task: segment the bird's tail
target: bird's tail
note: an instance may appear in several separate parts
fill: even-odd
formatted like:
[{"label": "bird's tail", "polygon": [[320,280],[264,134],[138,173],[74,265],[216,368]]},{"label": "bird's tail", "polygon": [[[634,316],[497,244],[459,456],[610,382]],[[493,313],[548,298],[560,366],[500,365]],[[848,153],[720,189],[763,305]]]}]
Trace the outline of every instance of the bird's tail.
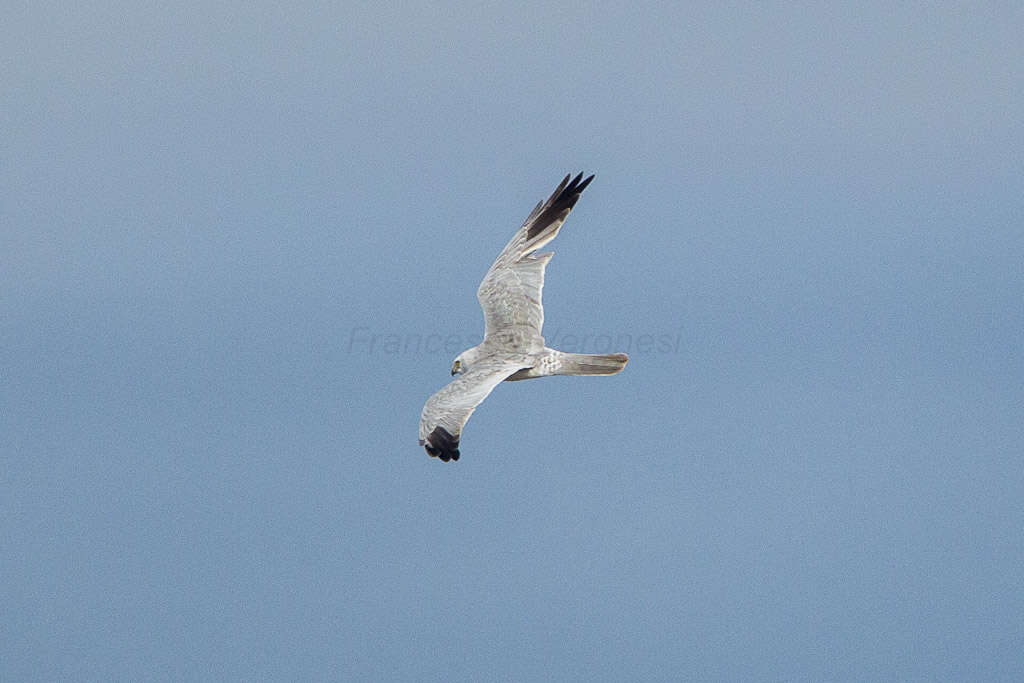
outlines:
[{"label": "bird's tail", "polygon": [[623,370],[629,359],[625,353],[619,353],[599,355],[564,353],[560,356],[561,366],[556,373],[560,375],[610,375],[615,374]]}]

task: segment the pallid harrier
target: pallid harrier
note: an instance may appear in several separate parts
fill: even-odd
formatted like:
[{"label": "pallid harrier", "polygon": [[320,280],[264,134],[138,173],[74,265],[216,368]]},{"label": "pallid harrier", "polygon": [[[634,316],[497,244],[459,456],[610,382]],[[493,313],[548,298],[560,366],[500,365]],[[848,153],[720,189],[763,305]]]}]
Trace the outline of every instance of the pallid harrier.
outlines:
[{"label": "pallid harrier", "polygon": [[485,334],[482,343],[464,351],[454,360],[451,375],[461,375],[428,399],[422,411],[419,429],[419,442],[431,456],[447,461],[460,459],[459,442],[462,429],[475,409],[502,380],[513,381],[553,375],[610,375],[620,372],[629,360],[626,354],[593,355],[566,353],[547,347],[541,332],[543,317],[541,298],[545,268],[553,253],[535,253],[555,237],[593,175],[583,180],[582,173],[571,180],[568,174],[547,200],[539,203],[494,262],[483,279],[477,293],[485,317]]}]

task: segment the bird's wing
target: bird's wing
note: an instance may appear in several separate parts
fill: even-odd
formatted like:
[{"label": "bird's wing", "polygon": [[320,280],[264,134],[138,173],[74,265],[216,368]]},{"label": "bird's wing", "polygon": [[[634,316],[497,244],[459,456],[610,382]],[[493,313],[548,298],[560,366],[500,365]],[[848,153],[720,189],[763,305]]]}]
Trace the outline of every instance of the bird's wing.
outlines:
[{"label": "bird's wing", "polygon": [[539,203],[494,262],[483,279],[477,293],[485,318],[485,340],[501,337],[524,337],[537,339],[543,347],[541,332],[543,322],[543,310],[541,298],[545,267],[552,253],[534,253],[554,238],[582,193],[594,176],[583,179],[582,173],[571,180],[568,174],[547,200]]},{"label": "bird's wing", "polygon": [[428,399],[422,411],[419,432],[419,444],[425,447],[428,454],[446,461],[459,459],[459,442],[462,429],[475,409],[499,383],[517,371],[530,366],[530,361],[518,357],[505,360],[481,362],[455,379]]}]

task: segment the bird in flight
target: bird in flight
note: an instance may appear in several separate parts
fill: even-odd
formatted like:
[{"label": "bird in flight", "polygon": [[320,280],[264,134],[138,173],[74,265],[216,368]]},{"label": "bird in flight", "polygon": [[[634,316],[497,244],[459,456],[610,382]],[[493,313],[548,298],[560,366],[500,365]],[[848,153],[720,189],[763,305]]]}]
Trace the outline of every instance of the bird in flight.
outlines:
[{"label": "bird in flight", "polygon": [[485,334],[481,344],[464,351],[455,358],[450,374],[459,376],[428,399],[422,411],[419,429],[419,443],[430,455],[446,462],[460,458],[459,444],[462,429],[475,409],[499,383],[556,375],[611,375],[620,372],[629,360],[625,353],[596,355],[568,353],[547,347],[541,332],[544,314],[541,299],[545,268],[553,253],[536,253],[554,238],[594,175],[584,179],[582,172],[572,179],[567,175],[548,198],[537,205],[491,266],[480,284],[477,295],[485,317]]}]

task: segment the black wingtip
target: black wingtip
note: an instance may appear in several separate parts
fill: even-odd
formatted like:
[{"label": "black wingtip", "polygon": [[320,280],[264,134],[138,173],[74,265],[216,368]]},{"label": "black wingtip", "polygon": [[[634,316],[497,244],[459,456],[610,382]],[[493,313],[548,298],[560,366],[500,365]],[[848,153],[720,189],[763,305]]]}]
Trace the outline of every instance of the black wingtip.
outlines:
[{"label": "black wingtip", "polygon": [[[577,192],[582,193],[583,191],[590,183],[596,176],[593,173],[579,184],[577,188]],[[582,176],[582,172],[580,175]]]},{"label": "black wingtip", "polygon": [[573,178],[571,174],[566,175],[546,202],[543,211],[534,218],[532,228],[528,235],[529,240],[534,238],[549,226],[554,220],[564,220],[565,216],[577,203],[583,190],[588,186],[595,176],[591,175],[584,180],[582,172]]},{"label": "black wingtip", "polygon": [[595,176],[592,174],[584,180],[582,171],[566,184],[572,174],[567,175],[559,186],[560,190],[554,203],[568,203],[570,208],[575,204],[583,190],[588,186]]},{"label": "black wingtip", "polygon": [[423,443],[426,451],[431,457],[436,457],[445,462],[458,460],[460,456],[459,445],[459,437],[451,435],[447,430],[438,425],[431,433]]}]

